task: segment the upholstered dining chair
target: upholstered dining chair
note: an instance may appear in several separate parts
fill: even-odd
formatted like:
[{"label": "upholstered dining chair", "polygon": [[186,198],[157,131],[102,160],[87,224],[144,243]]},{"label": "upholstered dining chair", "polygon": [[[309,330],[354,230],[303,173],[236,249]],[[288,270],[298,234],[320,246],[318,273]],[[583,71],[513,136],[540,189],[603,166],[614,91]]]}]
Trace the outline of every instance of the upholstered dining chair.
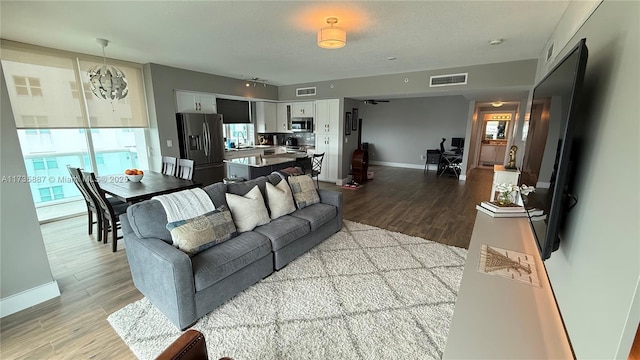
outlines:
[{"label": "upholstered dining chair", "polygon": [[315,177],[316,179],[317,188],[319,188],[319,176],[321,173],[323,160],[325,153],[320,153],[322,154],[313,154],[312,159],[311,170],[311,174],[312,178]]},{"label": "upholstered dining chair", "polygon": [[[88,224],[88,233],[89,235],[93,234],[93,225],[97,223],[97,241],[102,241],[102,220],[101,216],[102,212],[101,208],[97,205],[95,200],[84,183],[80,169],[81,168],[73,167],[66,165],[72,180],[82,195],[84,199],[87,208]],[[94,213],[96,219],[94,220]]]},{"label": "upholstered dining chair", "polygon": [[189,159],[179,159],[177,168],[176,177],[187,180],[192,180],[194,167],[194,161]]},{"label": "upholstered dining chair", "polygon": [[114,206],[111,203],[107,198],[104,192],[100,187],[94,173],[82,171],[81,173],[84,181],[94,198],[102,213],[102,235],[103,243],[107,244],[109,231],[111,229],[112,237],[112,251],[117,252],[117,240],[123,238],[117,235],[117,231],[120,227],[119,216],[125,213],[129,204],[124,203]]},{"label": "upholstered dining chair", "polygon": [[162,158],[162,174],[174,176],[176,174],[177,166],[177,158],[174,157],[164,156]]}]

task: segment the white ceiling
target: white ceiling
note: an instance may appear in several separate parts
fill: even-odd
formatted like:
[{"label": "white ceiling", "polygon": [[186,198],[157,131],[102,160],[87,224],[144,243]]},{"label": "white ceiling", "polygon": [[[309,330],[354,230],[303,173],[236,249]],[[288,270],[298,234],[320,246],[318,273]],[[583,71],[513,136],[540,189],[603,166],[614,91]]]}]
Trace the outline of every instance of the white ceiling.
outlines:
[{"label": "white ceiling", "polygon": [[[100,56],[102,52],[94,38],[105,38],[111,42],[106,49],[107,57],[141,63],[155,63],[214,74],[247,79],[254,77],[267,80],[268,84],[281,85],[434,69],[537,58],[568,5],[569,1],[362,1],[356,2],[304,1],[9,1],[1,0],[0,36],[5,39]],[[316,44],[316,34],[330,16],[339,17],[338,25],[347,29],[347,46],[337,50],[320,49]],[[496,38],[503,38],[504,42],[497,46],[489,46],[488,41]],[[386,60],[393,55],[397,60]]]}]

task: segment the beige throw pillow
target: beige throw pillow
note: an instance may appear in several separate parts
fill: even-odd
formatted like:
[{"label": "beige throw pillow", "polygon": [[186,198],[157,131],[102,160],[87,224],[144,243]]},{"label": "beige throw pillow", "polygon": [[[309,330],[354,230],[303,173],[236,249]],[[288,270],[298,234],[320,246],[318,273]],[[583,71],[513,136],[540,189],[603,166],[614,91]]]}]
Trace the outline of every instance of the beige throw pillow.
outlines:
[{"label": "beige throw pillow", "polygon": [[295,201],[298,208],[300,209],[320,202],[319,196],[315,187],[315,183],[311,177],[307,175],[301,175],[299,176],[290,176],[288,179],[293,195]]},{"label": "beige throw pillow", "polygon": [[256,184],[247,194],[243,196],[227,193],[225,195],[227,203],[231,211],[233,219],[238,232],[244,232],[253,230],[257,226],[263,225],[269,223],[270,219],[261,192]]},{"label": "beige throw pillow", "polygon": [[294,212],[296,209],[293,199],[291,190],[287,181],[282,180],[275,186],[268,182],[266,184],[266,192],[270,213],[271,219],[276,219],[284,215]]}]

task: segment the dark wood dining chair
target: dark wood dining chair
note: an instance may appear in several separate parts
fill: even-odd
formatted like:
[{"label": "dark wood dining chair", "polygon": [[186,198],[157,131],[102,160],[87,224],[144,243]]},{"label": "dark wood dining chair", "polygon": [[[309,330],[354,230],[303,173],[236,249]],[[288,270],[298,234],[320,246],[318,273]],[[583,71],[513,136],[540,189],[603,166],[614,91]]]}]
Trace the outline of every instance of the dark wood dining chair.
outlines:
[{"label": "dark wood dining chair", "polygon": [[117,252],[117,240],[122,238],[122,236],[118,236],[117,231],[120,227],[119,216],[125,213],[129,204],[124,203],[120,205],[113,206],[107,198],[105,193],[100,187],[94,173],[82,171],[81,173],[84,181],[96,201],[102,212],[102,237],[105,244],[108,242],[108,238],[109,230],[111,230],[112,236],[112,251]]},{"label": "dark wood dining chair", "polygon": [[194,161],[189,159],[179,159],[178,162],[177,172],[176,173],[176,177],[187,180],[192,180],[194,167]]},{"label": "dark wood dining chair", "polygon": [[174,157],[164,156],[162,158],[162,174],[167,175],[173,176],[176,174],[177,166],[177,158]]},{"label": "dark wood dining chair", "polygon": [[[86,204],[88,220],[88,234],[93,235],[93,225],[97,223],[97,241],[102,241],[102,220],[101,216],[102,212],[101,208],[97,205],[95,200],[84,183],[83,180],[80,168],[73,167],[66,165],[72,180],[82,195]],[[94,218],[94,213],[95,215],[95,221]]]},{"label": "dark wood dining chair", "polygon": [[323,160],[325,153],[320,153],[322,154],[313,154],[312,159],[311,170],[311,174],[312,178],[315,177],[316,179],[317,188],[319,188],[319,176],[321,173]]}]

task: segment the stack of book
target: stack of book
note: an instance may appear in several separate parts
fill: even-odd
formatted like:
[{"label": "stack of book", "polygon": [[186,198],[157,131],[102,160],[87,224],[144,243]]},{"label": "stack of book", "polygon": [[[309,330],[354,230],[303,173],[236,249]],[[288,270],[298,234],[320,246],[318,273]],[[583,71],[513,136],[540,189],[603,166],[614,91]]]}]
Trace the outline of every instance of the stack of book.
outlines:
[{"label": "stack of book", "polygon": [[518,217],[539,216],[543,214],[543,211],[538,209],[531,209],[527,211],[523,206],[502,206],[495,204],[491,202],[484,201],[477,205],[476,204],[476,209],[484,213],[493,217]]}]

